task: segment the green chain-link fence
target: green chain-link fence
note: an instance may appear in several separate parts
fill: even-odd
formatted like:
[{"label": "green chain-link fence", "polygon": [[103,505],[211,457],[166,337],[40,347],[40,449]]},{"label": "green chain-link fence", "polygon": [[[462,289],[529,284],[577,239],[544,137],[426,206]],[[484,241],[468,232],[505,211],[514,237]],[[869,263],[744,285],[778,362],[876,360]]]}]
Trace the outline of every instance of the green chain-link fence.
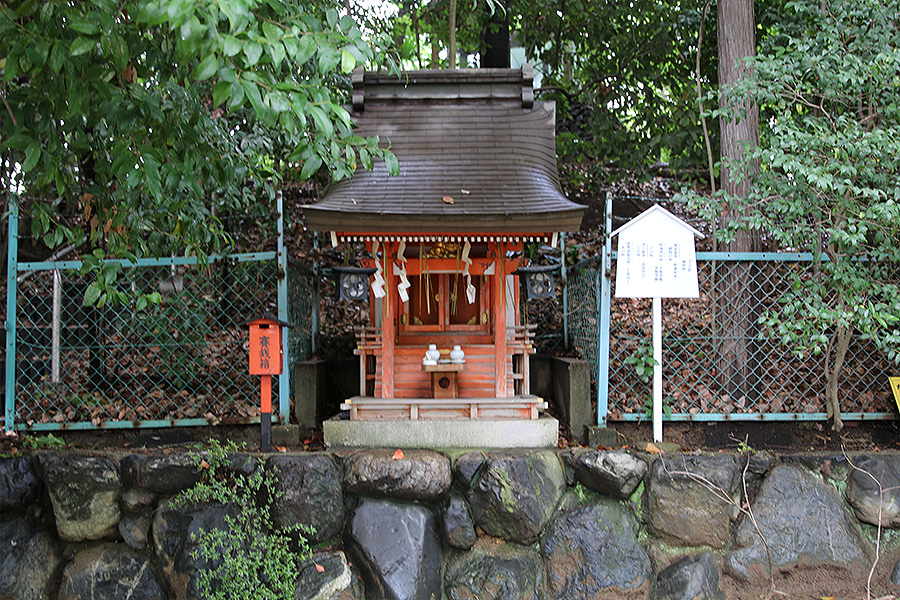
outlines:
[{"label": "green chain-link fence", "polygon": [[[812,270],[811,256],[788,254],[753,255],[752,260],[742,260],[749,255],[697,253],[701,298],[663,300],[663,397],[671,419],[717,420],[759,418],[784,419],[825,419],[825,379],[824,356],[798,357],[779,341],[756,328],[756,320],[769,306],[774,306],[793,280],[793,273]],[[615,299],[615,284],[612,280],[612,300],[608,308],[599,304],[602,275],[600,259],[591,259],[569,269],[568,302],[569,331],[575,351],[599,372],[598,363],[606,342],[609,354],[608,389],[608,420],[639,420],[646,417],[652,393],[651,299]],[[872,343],[859,337],[852,342],[841,376],[840,397],[844,419],[892,418],[895,410],[886,375],[893,372],[891,364]],[[728,331],[730,308],[739,301],[753,326],[737,338]],[[727,269],[741,269],[742,289],[732,297],[719,297],[727,294]],[[610,314],[610,337],[604,342],[598,328],[605,310]],[[743,388],[736,382],[747,381]]]},{"label": "green chain-link fence", "polygon": [[[201,265],[190,259],[142,260],[138,266],[123,268],[122,286],[138,293],[161,292],[163,302],[138,311],[131,305],[83,306],[86,283],[78,274],[79,262],[25,265],[16,289],[14,423],[17,428],[51,429],[56,428],[126,427],[255,422],[259,416],[259,378],[249,375],[246,320],[264,313],[278,314],[277,283],[279,270],[275,252],[223,257]],[[290,308],[289,356],[296,361],[307,358],[311,342],[311,272],[294,264],[287,271]],[[273,397],[278,397],[279,378],[273,378]]]}]

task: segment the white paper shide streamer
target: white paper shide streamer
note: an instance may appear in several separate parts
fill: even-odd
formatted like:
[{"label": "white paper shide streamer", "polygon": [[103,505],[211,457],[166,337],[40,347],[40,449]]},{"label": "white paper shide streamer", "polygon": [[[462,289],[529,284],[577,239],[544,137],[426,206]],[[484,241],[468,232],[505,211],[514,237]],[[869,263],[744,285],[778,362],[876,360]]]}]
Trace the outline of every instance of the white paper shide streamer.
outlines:
[{"label": "white paper shide streamer", "polygon": [[405,238],[400,240],[397,259],[397,273],[400,279],[400,283],[398,285],[398,292],[401,301],[405,303],[409,301],[408,288],[412,286],[408,280],[406,268],[407,260],[404,255],[406,247]]},{"label": "white paper shide streamer", "polygon": [[382,263],[379,262],[377,254],[379,249],[380,243],[376,240],[373,244],[373,254],[376,265],[376,271],[374,275],[374,280],[371,287],[375,298],[380,299],[385,297],[386,293],[384,287],[385,281],[383,278],[383,270]]},{"label": "white paper shide streamer", "polygon": [[471,275],[469,271],[472,261],[469,256],[471,245],[468,239],[466,239],[460,260],[465,266],[462,274],[466,277],[466,294],[469,305],[475,303],[476,293],[476,289],[471,280]]}]

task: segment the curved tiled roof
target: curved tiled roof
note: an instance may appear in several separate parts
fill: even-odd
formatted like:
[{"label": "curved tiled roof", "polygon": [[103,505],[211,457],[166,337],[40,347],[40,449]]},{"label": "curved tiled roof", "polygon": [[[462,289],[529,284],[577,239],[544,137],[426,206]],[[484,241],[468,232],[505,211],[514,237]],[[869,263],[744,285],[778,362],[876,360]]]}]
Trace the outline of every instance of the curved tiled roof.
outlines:
[{"label": "curved tiled roof", "polygon": [[[353,115],[363,136],[377,135],[384,141],[389,140],[400,165],[399,176],[389,176],[384,162],[378,161],[373,171],[358,170],[351,179],[335,183],[317,203],[303,208],[309,225],[313,230],[352,232],[393,232],[540,233],[578,229],[585,208],[568,200],[560,189],[556,166],[554,104],[537,102],[525,109],[522,99],[492,97],[489,92],[483,97],[423,98],[388,98],[382,87],[377,101],[367,99],[363,112]],[[445,201],[445,196],[454,199],[452,204]]]}]

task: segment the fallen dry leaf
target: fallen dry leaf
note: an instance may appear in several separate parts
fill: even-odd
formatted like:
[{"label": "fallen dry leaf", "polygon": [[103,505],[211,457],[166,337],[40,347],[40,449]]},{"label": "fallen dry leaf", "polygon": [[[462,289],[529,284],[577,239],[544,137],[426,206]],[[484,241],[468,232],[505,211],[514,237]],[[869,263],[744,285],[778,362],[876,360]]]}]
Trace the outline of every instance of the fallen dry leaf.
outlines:
[{"label": "fallen dry leaf", "polygon": [[645,451],[652,454],[661,454],[661,450],[656,446],[652,443],[648,442],[646,446]]},{"label": "fallen dry leaf", "polygon": [[448,204],[454,204],[454,200],[452,197],[448,196],[443,196],[442,198],[443,202],[444,202]]},{"label": "fallen dry leaf", "polygon": [[325,571],[324,567],[317,563],[313,563],[315,564],[315,568],[317,572],[322,573]]}]

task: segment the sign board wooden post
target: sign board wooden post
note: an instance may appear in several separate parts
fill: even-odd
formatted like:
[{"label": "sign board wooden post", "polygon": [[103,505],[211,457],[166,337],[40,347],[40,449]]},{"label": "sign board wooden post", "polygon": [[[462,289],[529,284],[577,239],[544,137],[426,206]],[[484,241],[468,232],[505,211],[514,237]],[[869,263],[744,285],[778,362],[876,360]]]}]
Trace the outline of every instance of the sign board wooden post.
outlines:
[{"label": "sign board wooden post", "polygon": [[619,298],[653,298],[652,308],[654,373],[653,382],[653,429],[655,442],[662,442],[662,357],[661,298],[699,298],[699,291],[694,240],[705,236],[657,204],[611,234],[619,237],[615,296]]},{"label": "sign board wooden post", "polygon": [[261,436],[260,449],[264,452],[271,451],[271,375],[281,375],[283,359],[282,327],[289,327],[289,324],[267,315],[263,315],[244,324],[249,327],[249,371],[251,375],[261,375],[260,401],[261,423]]}]

